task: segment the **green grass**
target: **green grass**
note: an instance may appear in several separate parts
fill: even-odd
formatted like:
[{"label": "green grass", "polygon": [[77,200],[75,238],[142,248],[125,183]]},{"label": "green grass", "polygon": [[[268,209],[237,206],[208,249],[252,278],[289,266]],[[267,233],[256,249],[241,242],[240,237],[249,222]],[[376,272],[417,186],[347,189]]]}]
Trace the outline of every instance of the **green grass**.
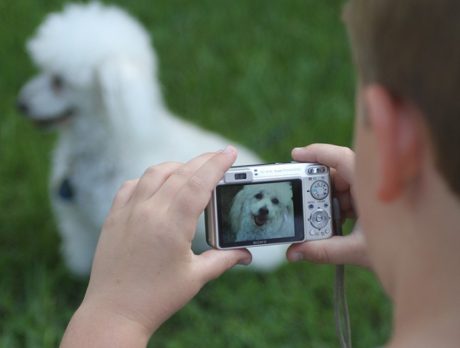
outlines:
[{"label": "green grass", "polygon": [[[160,75],[166,100],[171,109],[182,117],[227,136],[253,149],[269,161],[288,161],[291,147],[316,142],[328,142],[350,146],[352,134],[353,96],[354,80],[344,29],[339,18],[342,1],[296,0],[277,1],[255,0],[216,1],[208,0],[176,0],[134,1],[114,1],[127,8],[144,23],[153,36],[160,63]],[[28,0],[14,1],[0,0],[0,48],[0,254],[0,347],[51,347],[57,345],[69,318],[84,294],[86,282],[74,279],[66,272],[59,255],[59,241],[49,205],[47,190],[50,152],[54,139],[53,135],[39,133],[13,109],[18,88],[33,74],[34,69],[24,51],[24,43],[47,12],[60,9],[62,1]],[[276,273],[265,275],[231,272],[207,285],[193,301],[164,324],[152,339],[151,347],[338,347],[335,334],[332,303],[333,267],[307,264],[285,265]],[[373,275],[363,270],[350,267],[347,271],[347,287],[355,347],[370,347],[383,344],[390,332],[390,306]]]}]

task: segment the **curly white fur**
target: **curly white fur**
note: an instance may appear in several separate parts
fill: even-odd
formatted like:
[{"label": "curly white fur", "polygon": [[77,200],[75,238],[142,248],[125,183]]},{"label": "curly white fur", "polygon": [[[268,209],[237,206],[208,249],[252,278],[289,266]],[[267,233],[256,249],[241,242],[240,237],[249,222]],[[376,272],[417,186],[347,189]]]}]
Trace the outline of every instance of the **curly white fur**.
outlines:
[{"label": "curly white fur", "polygon": [[[100,229],[111,204],[112,197],[123,181],[140,176],[147,167],[165,161],[186,161],[201,153],[224,148],[230,141],[218,135],[199,128],[172,115],[165,107],[156,75],[157,69],[155,55],[151,47],[149,35],[135,19],[119,8],[96,3],[67,5],[61,12],[50,14],[38,29],[35,36],[28,42],[27,47],[32,59],[42,72],[26,84],[21,91],[18,100],[19,106],[34,122],[59,129],[59,137],[53,157],[50,191],[52,203],[62,239],[62,248],[65,261],[72,272],[82,275],[89,272]],[[259,249],[254,252],[254,266],[258,269],[272,269],[283,261],[285,248],[279,247],[273,249]],[[239,163],[257,163],[261,160],[249,150],[239,147]],[[62,199],[57,193],[67,179],[75,193],[71,200]],[[197,251],[205,249],[204,224],[201,220],[194,247]]]},{"label": "curly white fur", "polygon": [[288,183],[272,183],[270,184],[264,184],[248,185],[238,192],[233,201],[230,211],[230,221],[233,235],[235,236],[235,241],[261,240],[265,239],[287,237],[293,237],[295,233],[294,226],[292,191],[292,186]]}]

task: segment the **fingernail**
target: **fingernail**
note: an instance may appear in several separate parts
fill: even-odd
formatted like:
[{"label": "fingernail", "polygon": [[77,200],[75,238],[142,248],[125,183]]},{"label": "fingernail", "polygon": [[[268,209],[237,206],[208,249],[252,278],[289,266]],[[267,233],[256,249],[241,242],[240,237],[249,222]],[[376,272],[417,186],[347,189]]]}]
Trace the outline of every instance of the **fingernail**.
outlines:
[{"label": "fingernail", "polygon": [[300,253],[293,253],[292,255],[291,253],[290,260],[291,262],[295,262],[303,260],[303,255]]},{"label": "fingernail", "polygon": [[220,151],[225,154],[232,155],[236,152],[236,149],[231,145],[229,145],[224,149]]},{"label": "fingernail", "polygon": [[239,260],[238,264],[241,265],[246,265],[246,266],[250,264],[252,260],[252,258],[250,257],[246,257],[244,258],[240,260]]},{"label": "fingernail", "polygon": [[294,148],[293,147],[292,153],[296,153],[300,151],[302,149],[298,147]]}]

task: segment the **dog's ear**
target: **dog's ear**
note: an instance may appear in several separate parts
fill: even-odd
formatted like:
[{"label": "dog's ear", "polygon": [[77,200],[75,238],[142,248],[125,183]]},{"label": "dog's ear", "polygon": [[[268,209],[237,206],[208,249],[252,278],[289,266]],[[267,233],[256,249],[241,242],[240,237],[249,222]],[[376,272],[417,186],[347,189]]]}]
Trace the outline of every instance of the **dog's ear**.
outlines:
[{"label": "dog's ear", "polygon": [[289,214],[293,214],[293,209],[294,211],[293,205],[293,201],[291,200],[289,200],[287,206],[286,204],[286,209]]},{"label": "dog's ear", "polygon": [[283,196],[287,203],[286,206],[288,213],[292,214],[294,210],[293,203],[293,194],[292,183],[291,185],[290,183],[286,185]]},{"label": "dog's ear", "polygon": [[154,118],[158,113],[158,109],[164,110],[163,103],[158,83],[154,77],[152,67],[148,64],[139,64],[127,60],[120,59],[107,61],[100,65],[97,72],[97,77],[100,88],[103,106],[115,131],[125,134],[131,130],[138,136],[142,136],[143,132],[147,136],[151,136],[150,132]]},{"label": "dog's ear", "polygon": [[241,223],[244,218],[244,208],[246,200],[246,193],[244,189],[241,189],[236,195],[233,200],[230,211],[230,220],[233,232],[237,234],[241,227]]}]

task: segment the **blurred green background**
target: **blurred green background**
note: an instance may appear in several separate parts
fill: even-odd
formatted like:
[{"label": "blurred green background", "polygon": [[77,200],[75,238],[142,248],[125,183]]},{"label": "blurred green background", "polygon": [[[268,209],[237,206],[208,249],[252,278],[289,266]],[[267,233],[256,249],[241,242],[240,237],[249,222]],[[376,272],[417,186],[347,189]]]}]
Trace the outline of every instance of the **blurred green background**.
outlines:
[{"label": "blurred green background", "polygon": [[[344,28],[339,18],[343,1],[331,0],[235,0],[231,1],[199,0],[174,0],[136,1],[122,0],[112,2],[126,8],[144,24],[151,33],[160,63],[160,77],[165,97],[170,108],[180,116],[250,147],[268,161],[289,161],[290,148],[316,142],[327,142],[350,146],[352,137],[354,79]],[[0,0],[0,332],[0,347],[51,347],[57,345],[69,319],[84,294],[87,281],[74,279],[64,268],[59,253],[59,241],[49,205],[47,190],[50,154],[55,136],[39,132],[15,111],[15,97],[20,87],[35,71],[24,50],[24,43],[48,12],[62,9],[63,0]],[[334,267],[305,264],[284,266],[273,274],[257,274],[245,272],[231,272],[207,285],[193,301],[163,325],[151,341],[151,347],[338,347],[334,324],[332,294]],[[389,336],[391,309],[374,276],[365,270],[348,267],[347,286],[355,348],[382,345]]]}]

